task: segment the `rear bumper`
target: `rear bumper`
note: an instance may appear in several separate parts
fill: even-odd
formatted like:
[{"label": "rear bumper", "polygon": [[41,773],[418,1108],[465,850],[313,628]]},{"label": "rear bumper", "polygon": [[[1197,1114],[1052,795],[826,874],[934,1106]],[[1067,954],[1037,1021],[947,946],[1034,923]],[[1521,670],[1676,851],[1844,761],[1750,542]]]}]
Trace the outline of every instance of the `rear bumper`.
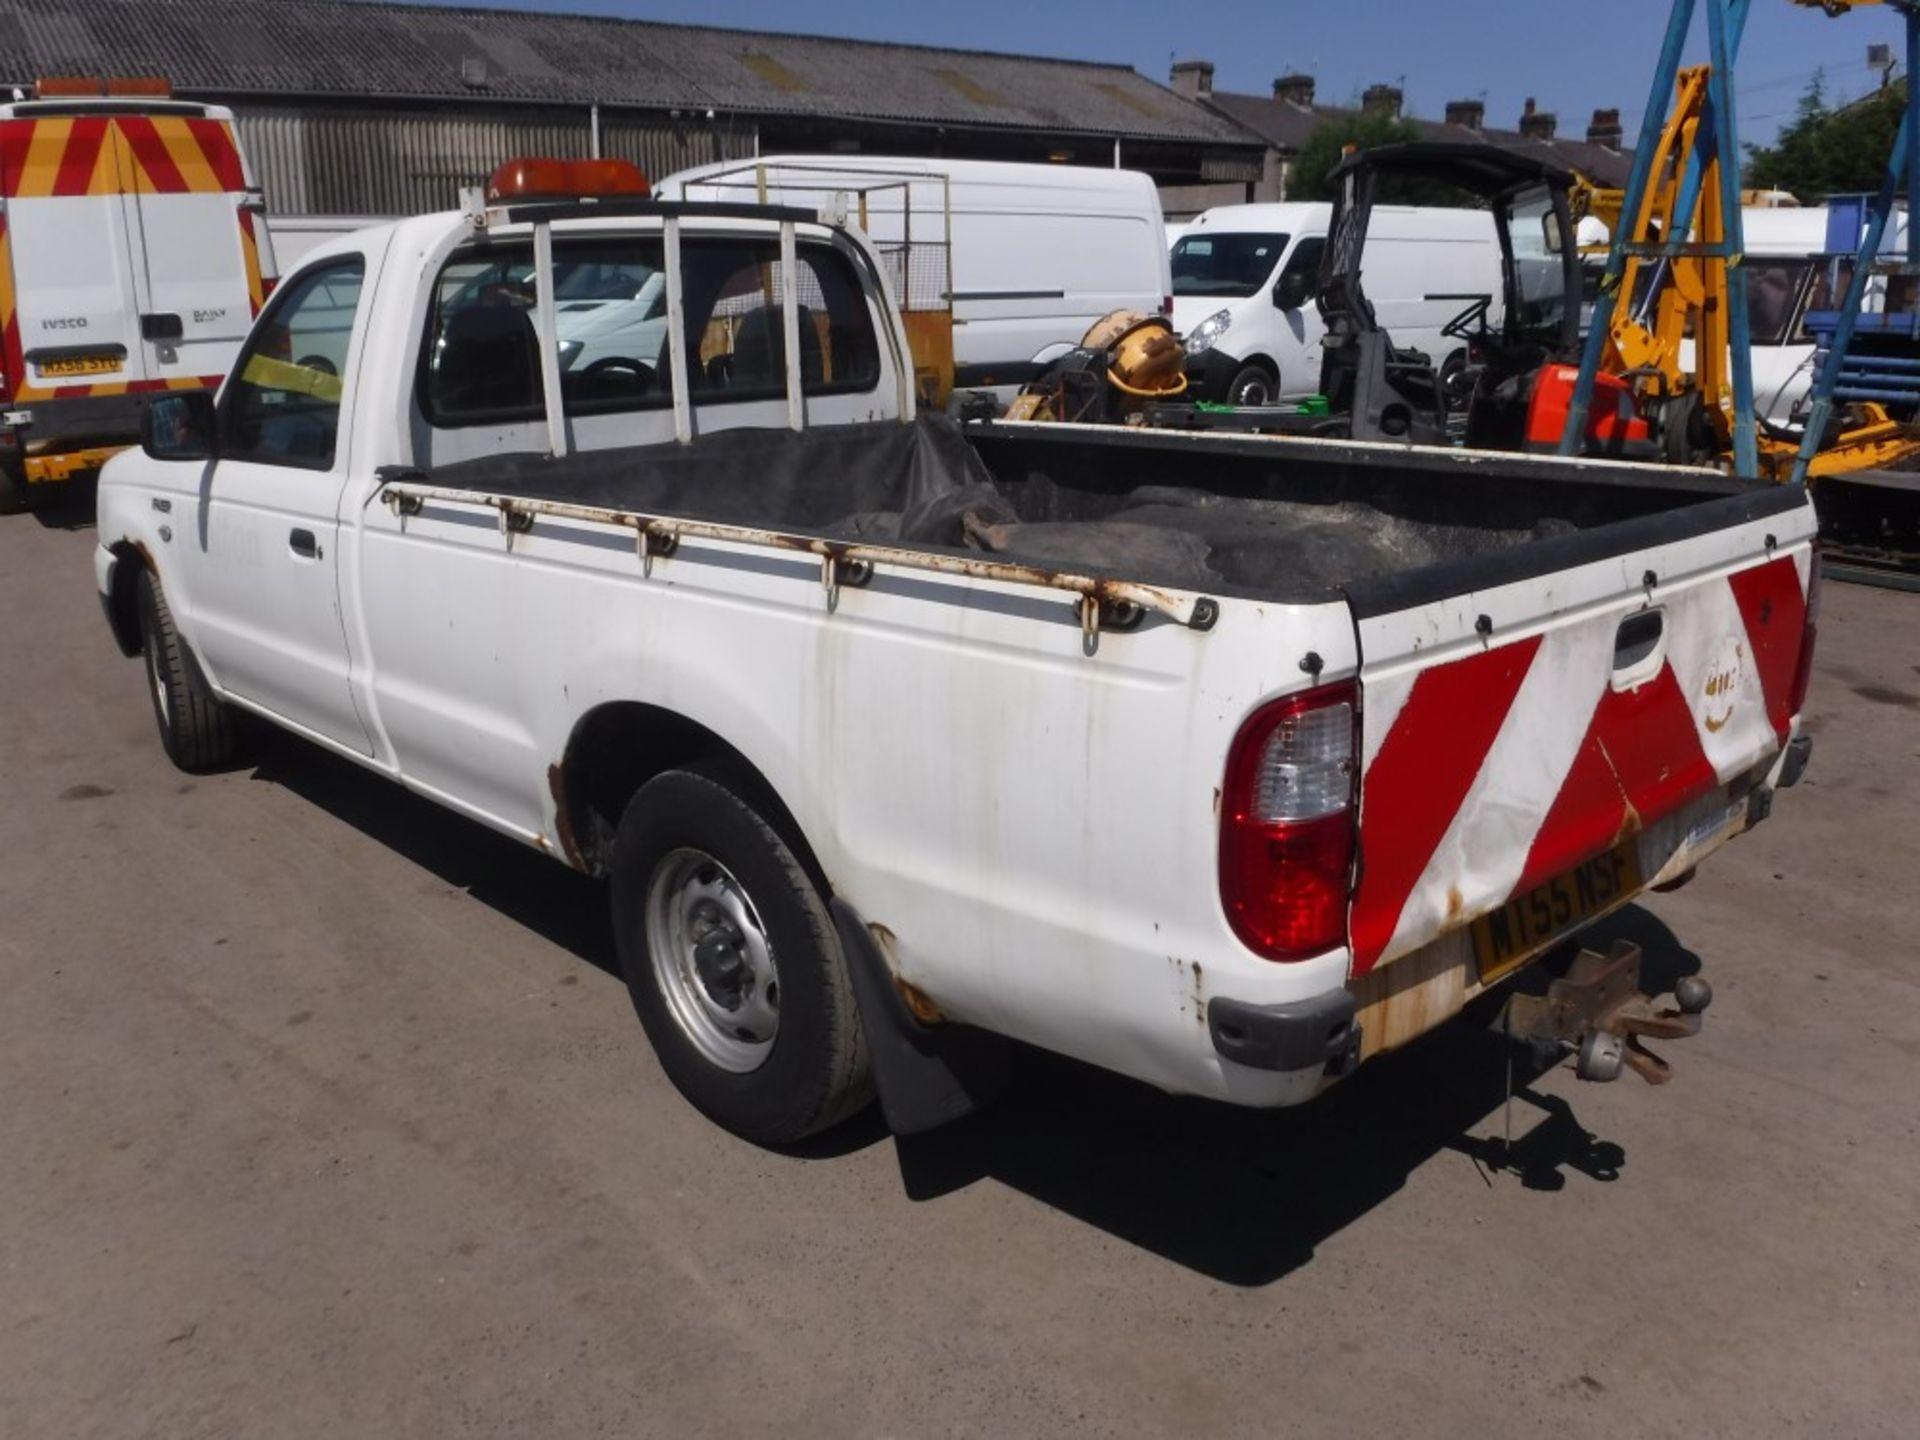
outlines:
[{"label": "rear bumper", "polygon": [[153,394],[136,393],[37,400],[14,407],[7,412],[15,420],[11,430],[22,454],[26,478],[31,484],[65,481],[77,473],[94,470],[120,450],[139,442],[143,415]]},{"label": "rear bumper", "polygon": [[1334,1077],[1343,1074],[1358,1062],[1360,1035],[1354,1019],[1357,1006],[1354,994],[1345,988],[1291,1004],[1259,1006],[1227,998],[1214,998],[1207,1006],[1206,1020],[1213,1047],[1223,1060],[1258,1070],[1282,1072],[1319,1071]]}]

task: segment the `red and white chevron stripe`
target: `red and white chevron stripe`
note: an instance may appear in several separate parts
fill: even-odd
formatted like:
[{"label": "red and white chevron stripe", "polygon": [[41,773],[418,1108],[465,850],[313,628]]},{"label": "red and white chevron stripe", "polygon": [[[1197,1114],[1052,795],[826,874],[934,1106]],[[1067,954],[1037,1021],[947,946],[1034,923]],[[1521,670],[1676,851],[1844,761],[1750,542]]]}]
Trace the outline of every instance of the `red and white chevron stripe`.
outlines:
[{"label": "red and white chevron stripe", "polygon": [[1614,650],[1623,612],[1613,608],[1453,661],[1370,681],[1366,686],[1361,808],[1361,877],[1351,910],[1350,932],[1355,976],[1405,955],[1712,792],[1775,754],[1789,736],[1792,685],[1805,633],[1810,557],[1805,551],[1691,586],[1662,604],[1665,634],[1658,668],[1629,688],[1617,688]]}]

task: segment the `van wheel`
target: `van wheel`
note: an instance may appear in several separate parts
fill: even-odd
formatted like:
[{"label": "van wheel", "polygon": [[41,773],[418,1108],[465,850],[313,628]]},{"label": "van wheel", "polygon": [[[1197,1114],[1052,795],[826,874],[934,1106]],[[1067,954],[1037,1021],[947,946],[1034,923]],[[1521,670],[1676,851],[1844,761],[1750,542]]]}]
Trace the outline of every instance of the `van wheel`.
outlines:
[{"label": "van wheel", "polygon": [[1264,406],[1273,404],[1277,390],[1277,379],[1265,368],[1255,363],[1243,367],[1234,375],[1227,388],[1226,403],[1236,406]]},{"label": "van wheel", "polygon": [[15,446],[13,456],[0,456],[0,514],[16,514],[26,512],[30,507],[31,497],[24,471],[24,462]]},{"label": "van wheel", "polygon": [[616,946],[633,1004],[667,1075],[690,1102],[715,1122],[752,1143],[789,1144],[828,1128],[867,1105],[872,1093],[865,1043],[838,935],[820,890],[784,839],[745,796],[751,789],[718,772],[678,769],[653,778],[634,795],[620,822],[611,858],[611,896]]},{"label": "van wheel", "polygon": [[238,750],[233,712],[214,693],[192,652],[177,632],[164,593],[152,574],[143,572],[137,582],[137,606],[148,686],[162,743],[167,755],[178,768],[195,774],[228,765]]}]

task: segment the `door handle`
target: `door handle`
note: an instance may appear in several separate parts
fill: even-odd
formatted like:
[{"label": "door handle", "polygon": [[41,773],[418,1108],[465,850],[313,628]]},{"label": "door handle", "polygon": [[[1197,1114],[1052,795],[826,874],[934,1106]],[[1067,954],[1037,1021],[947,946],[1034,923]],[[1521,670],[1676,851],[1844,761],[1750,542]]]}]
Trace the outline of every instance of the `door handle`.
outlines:
[{"label": "door handle", "polygon": [[303,528],[296,528],[290,532],[289,545],[293,553],[305,558],[320,559],[321,551],[313,532]]},{"label": "door handle", "polygon": [[1632,689],[1657,675],[1664,664],[1665,625],[1663,609],[1653,608],[1630,615],[1620,623],[1615,634],[1611,683],[1616,691]]}]

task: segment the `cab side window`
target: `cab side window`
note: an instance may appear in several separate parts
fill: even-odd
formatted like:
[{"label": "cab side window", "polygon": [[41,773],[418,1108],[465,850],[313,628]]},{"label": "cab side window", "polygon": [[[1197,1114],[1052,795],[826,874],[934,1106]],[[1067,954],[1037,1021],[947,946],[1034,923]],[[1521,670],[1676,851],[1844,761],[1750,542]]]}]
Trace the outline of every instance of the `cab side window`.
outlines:
[{"label": "cab side window", "polygon": [[[784,279],[776,240],[687,237],[683,242],[683,296],[692,399],[700,403],[780,398],[785,392],[785,348],[782,310]],[[829,246],[801,244],[796,251],[795,289],[798,315],[798,355],[803,394],[818,395],[873,389],[880,377],[879,344],[862,287],[849,259]]]},{"label": "cab side window", "polygon": [[1309,296],[1317,288],[1325,242],[1324,237],[1309,237],[1301,240],[1287,260],[1281,273],[1280,280],[1287,281],[1291,277],[1300,277],[1294,283],[1305,283]]},{"label": "cab side window", "polygon": [[301,273],[277,294],[248,345],[223,408],[222,458],[319,470],[331,469],[335,456],[345,364],[364,281],[365,261],[357,255]]}]

